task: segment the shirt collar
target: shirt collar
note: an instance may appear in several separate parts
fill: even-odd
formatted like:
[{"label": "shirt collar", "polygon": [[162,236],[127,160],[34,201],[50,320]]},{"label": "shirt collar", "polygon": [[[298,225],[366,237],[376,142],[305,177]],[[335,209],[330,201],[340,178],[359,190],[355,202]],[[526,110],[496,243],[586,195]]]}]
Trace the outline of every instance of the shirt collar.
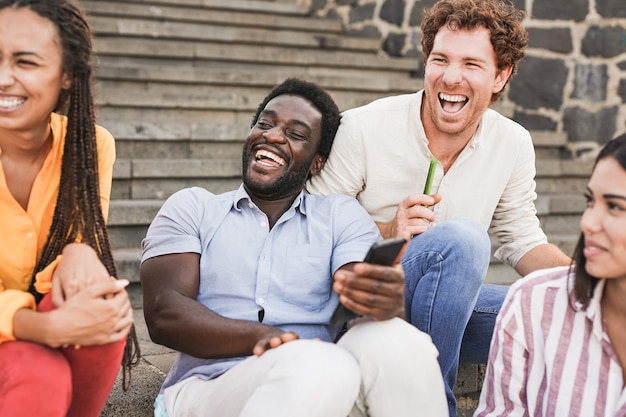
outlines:
[{"label": "shirt collar", "polygon": [[593,295],[585,312],[586,317],[593,323],[593,331],[599,339],[602,339],[604,334],[604,329],[601,311],[601,301],[605,286],[606,282],[606,279],[601,279],[597,284],[594,290]]},{"label": "shirt collar", "polygon": [[[243,182],[235,192],[233,199],[233,208],[236,210],[241,211],[242,204],[244,204],[251,208],[253,207],[257,207],[245,189]],[[292,210],[296,210],[300,212],[304,215],[306,215],[306,206],[304,196],[304,191],[301,191],[295,199],[288,211]]]}]

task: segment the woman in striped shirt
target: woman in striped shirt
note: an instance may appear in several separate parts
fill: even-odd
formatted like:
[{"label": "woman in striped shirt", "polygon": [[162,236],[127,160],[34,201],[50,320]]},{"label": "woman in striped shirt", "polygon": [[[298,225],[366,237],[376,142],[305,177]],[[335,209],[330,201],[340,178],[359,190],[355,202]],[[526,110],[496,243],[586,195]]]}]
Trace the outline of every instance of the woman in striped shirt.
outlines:
[{"label": "woman in striped shirt", "polygon": [[575,267],[560,267],[536,272],[512,285],[496,323],[485,380],[475,417],[493,416],[626,417],[626,134],[609,142],[598,155],[585,194],[587,205],[580,222],[582,232],[574,253]]}]

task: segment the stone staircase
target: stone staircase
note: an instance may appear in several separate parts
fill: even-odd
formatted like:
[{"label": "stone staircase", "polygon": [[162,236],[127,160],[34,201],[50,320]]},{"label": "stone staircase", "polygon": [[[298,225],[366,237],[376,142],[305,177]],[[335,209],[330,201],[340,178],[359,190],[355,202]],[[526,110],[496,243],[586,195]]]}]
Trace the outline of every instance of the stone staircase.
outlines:
[{"label": "stone staircase", "polygon": [[164,200],[178,189],[194,185],[220,192],[236,188],[240,181],[240,152],[257,105],[272,87],[291,75],[319,83],[328,89],[342,109],[358,106],[382,96],[413,91],[421,86],[421,80],[412,77],[418,64],[412,59],[390,59],[379,54],[377,41],[344,37],[339,20],[323,20],[309,17],[307,5],[301,1],[155,0],[82,0],[82,4],[89,13],[94,32],[98,65],[96,82],[99,123],[109,129],[116,139],[118,160],[115,165],[109,228],[120,273],[135,283],[138,279],[139,246],[149,223]]},{"label": "stone staircase", "polygon": [[[98,63],[96,84],[99,123],[108,128],[117,140],[118,159],[116,163],[109,225],[111,237],[121,274],[138,282],[139,245],[149,223],[164,200],[175,191],[194,184],[218,193],[235,188],[240,183],[240,150],[256,107],[269,89],[289,76],[301,77],[318,83],[328,89],[342,109],[358,106],[383,96],[411,92],[421,87],[423,81],[415,74],[418,65],[414,58],[388,58],[379,53],[379,40],[343,37],[340,20],[310,18],[306,0],[253,1],[200,0],[82,0],[82,4],[89,13],[94,32]],[[538,206],[546,231],[552,240],[570,253],[576,234],[578,216],[582,207],[581,196],[589,166],[586,162],[561,160],[560,154],[566,144],[565,136],[549,132],[533,132],[538,158]],[[488,277],[489,282],[508,283],[517,278],[515,272],[495,261]]]},{"label": "stone staircase", "polygon": [[[422,84],[415,58],[389,58],[379,52],[379,40],[345,37],[339,20],[309,17],[310,0],[79,0],[88,13],[94,33],[97,58],[96,85],[99,123],[111,131],[116,140],[117,154],[108,227],[120,275],[131,280],[131,294],[135,308],[141,309],[141,294],[138,277],[141,241],[150,222],[165,199],[180,188],[199,185],[217,193],[236,188],[240,182],[241,149],[257,105],[272,87],[288,77],[300,77],[317,83],[329,90],[342,110],[358,106],[380,97],[416,91]],[[577,236],[578,218],[583,206],[582,194],[591,162],[560,159],[567,143],[565,136],[548,132],[533,132],[537,153],[538,208],[546,233],[569,254]],[[518,278],[514,271],[494,260],[487,279],[491,282],[508,284]],[[462,380],[468,392],[476,392],[481,378],[471,371]],[[509,114],[504,103],[498,110]],[[466,407],[469,416],[472,404]]]}]

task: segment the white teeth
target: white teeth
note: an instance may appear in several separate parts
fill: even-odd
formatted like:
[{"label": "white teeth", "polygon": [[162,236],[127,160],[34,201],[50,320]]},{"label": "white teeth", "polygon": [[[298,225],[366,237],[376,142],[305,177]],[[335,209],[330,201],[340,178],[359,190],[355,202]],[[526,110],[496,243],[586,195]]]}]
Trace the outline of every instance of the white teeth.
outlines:
[{"label": "white teeth", "polygon": [[10,109],[18,106],[24,103],[26,99],[20,98],[0,98],[0,108],[6,109]]},{"label": "white teeth", "polygon": [[446,101],[451,102],[462,102],[466,101],[466,97],[461,95],[448,95],[443,93],[439,93],[439,98]]},{"label": "white teeth", "polygon": [[277,155],[271,152],[264,150],[259,150],[255,155],[258,160],[260,157],[264,157],[270,159],[275,162],[279,165],[282,166],[285,164],[285,160]]}]

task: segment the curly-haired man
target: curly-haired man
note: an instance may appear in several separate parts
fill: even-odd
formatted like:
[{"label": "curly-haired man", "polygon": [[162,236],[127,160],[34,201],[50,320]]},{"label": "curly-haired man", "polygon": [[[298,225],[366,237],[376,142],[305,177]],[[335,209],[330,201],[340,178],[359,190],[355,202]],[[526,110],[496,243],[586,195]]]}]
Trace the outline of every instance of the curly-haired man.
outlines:
[{"label": "curly-haired man", "polygon": [[[422,46],[425,62],[424,89],[412,94],[383,98],[361,107],[344,112],[331,154],[322,172],[307,184],[308,192],[322,194],[341,193],[356,197],[376,222],[384,237],[401,235],[412,239],[402,259],[406,277],[406,319],[430,335],[439,351],[439,361],[445,381],[450,414],[456,416],[456,402],[453,392],[459,363],[486,363],[496,316],[508,287],[483,284],[489,264],[491,247],[487,231],[495,233],[500,245],[495,255],[522,275],[541,268],[569,264],[571,260],[555,246],[549,244],[536,215],[535,158],[532,140],[526,129],[489,108],[500,96],[523,56],[527,43],[527,33],[522,24],[524,13],[502,0],[440,0],[426,13],[422,23]],[[423,189],[431,158],[439,160],[432,188],[436,194],[425,195]]]}]

